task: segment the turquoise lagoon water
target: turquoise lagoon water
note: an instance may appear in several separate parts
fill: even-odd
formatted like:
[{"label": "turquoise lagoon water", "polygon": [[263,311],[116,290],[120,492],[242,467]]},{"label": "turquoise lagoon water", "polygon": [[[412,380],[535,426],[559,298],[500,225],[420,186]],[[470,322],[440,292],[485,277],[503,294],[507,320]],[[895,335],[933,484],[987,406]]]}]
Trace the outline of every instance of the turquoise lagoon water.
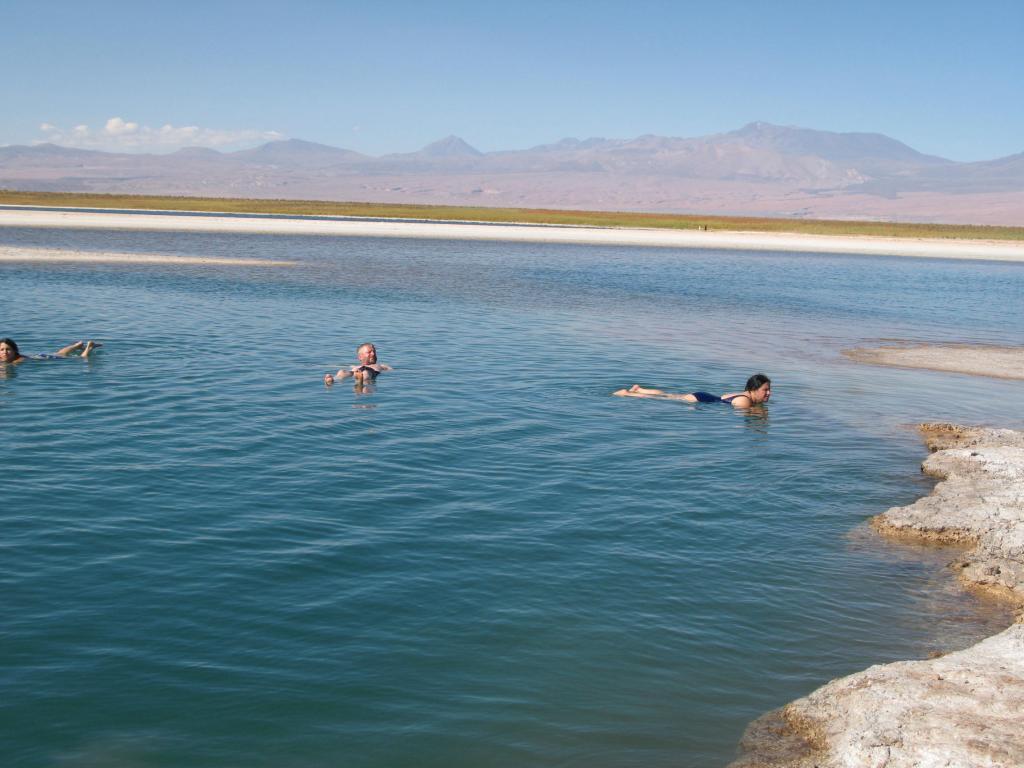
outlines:
[{"label": "turquoise lagoon water", "polygon": [[[1001,626],[1002,613],[961,597],[943,567],[952,554],[884,544],[864,528],[866,518],[930,490],[918,467],[925,451],[908,423],[940,419],[1021,427],[1020,383],[854,365],[838,350],[882,338],[1020,343],[1024,267],[1006,264],[809,255],[397,240],[0,229],[0,245],[297,260],[293,268],[4,264],[1,331],[30,351],[48,351],[85,336],[105,341],[96,359],[28,363],[0,378],[1,465],[0,738],[5,766],[588,766],[710,766],[728,763],[748,722],[834,677],[877,663],[963,646]],[[629,383],[728,392],[759,369],[774,377],[775,394],[766,414],[608,396]],[[369,394],[319,383],[366,339],[396,368]]]}]

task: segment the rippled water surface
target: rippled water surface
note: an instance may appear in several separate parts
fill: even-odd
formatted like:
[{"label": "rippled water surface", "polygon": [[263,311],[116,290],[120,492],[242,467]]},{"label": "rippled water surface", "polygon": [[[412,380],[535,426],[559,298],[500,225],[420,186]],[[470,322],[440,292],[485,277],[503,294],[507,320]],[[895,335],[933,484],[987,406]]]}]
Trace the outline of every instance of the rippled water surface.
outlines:
[{"label": "rippled water surface", "polygon": [[[1020,383],[854,365],[838,350],[884,338],[1020,343],[1024,267],[980,262],[317,237],[232,236],[0,229],[0,246],[297,260],[294,268],[2,264],[0,335],[16,338],[25,351],[50,351],[85,336],[105,342],[95,359],[27,363],[1,377],[0,735],[6,766],[542,766],[710,766],[727,764],[748,721],[836,677],[876,663],[962,646],[997,627],[1003,616],[959,597],[943,567],[952,554],[883,544],[863,528],[866,518],[929,491],[917,468],[924,451],[908,423],[939,419],[1021,426]],[[609,397],[612,390],[635,382],[684,390],[733,391],[758,369],[774,377],[774,397],[766,412]],[[354,346],[368,339],[394,368],[371,394],[319,383],[324,372],[354,360]]]}]

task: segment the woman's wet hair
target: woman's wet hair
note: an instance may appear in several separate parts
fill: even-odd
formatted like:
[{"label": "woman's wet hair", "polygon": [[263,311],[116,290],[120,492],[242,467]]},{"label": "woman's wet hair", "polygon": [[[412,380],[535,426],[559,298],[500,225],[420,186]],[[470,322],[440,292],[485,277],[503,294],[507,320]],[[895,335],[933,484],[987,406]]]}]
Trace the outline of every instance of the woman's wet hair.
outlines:
[{"label": "woman's wet hair", "polygon": [[4,337],[6,338],[0,338],[0,344],[6,344],[13,350],[15,360],[20,356],[20,352],[17,343],[13,339]]},{"label": "woman's wet hair", "polygon": [[771,381],[767,376],[761,373],[758,373],[753,375],[747,380],[745,389],[748,391],[754,391],[766,384],[770,385]]}]

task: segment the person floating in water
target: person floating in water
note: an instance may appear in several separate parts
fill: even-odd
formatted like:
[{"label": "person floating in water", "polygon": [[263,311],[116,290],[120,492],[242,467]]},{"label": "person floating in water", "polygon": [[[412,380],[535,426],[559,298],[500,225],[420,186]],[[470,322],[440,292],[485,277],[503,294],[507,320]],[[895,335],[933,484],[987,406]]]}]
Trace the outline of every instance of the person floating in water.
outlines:
[{"label": "person floating in water", "polygon": [[76,342],[63,348],[52,354],[24,355],[20,353],[17,343],[12,339],[3,337],[0,341],[0,364],[18,365],[28,360],[63,358],[74,356],[74,353],[80,353],[81,358],[88,358],[93,350],[103,345],[92,340]]},{"label": "person floating in water", "polygon": [[669,399],[687,402],[712,403],[724,402],[738,408],[748,408],[766,403],[771,395],[771,381],[766,375],[759,373],[750,377],[743,392],[726,394],[719,396],[700,391],[689,393],[670,393],[655,389],[642,387],[636,384],[627,389],[622,389],[612,393],[617,396]]},{"label": "person floating in water", "polygon": [[363,343],[356,350],[359,364],[340,369],[336,374],[327,373],[323,378],[325,385],[330,386],[337,380],[343,379],[349,376],[353,377],[357,385],[367,384],[373,382],[378,374],[385,371],[394,370],[391,366],[377,362],[377,352],[375,346],[371,343]]}]

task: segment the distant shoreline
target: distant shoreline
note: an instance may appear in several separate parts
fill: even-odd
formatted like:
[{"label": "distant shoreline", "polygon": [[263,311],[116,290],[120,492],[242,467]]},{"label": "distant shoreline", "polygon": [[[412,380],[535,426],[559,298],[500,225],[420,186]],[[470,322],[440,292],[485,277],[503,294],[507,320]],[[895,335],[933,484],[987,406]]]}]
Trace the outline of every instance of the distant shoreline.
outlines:
[{"label": "distant shoreline", "polygon": [[1024,226],[972,224],[953,224],[882,220],[872,218],[836,219],[793,216],[741,215],[516,207],[389,202],[365,202],[288,199],[211,197],[176,195],[98,193],[94,192],[37,192],[0,189],[0,206],[11,206],[100,210],[112,212],[119,210],[176,212],[180,213],[307,217],[333,217],[369,219],[552,225],[700,231],[751,232],[964,240],[992,240],[1024,243]]},{"label": "distant shoreline", "polygon": [[938,238],[888,237],[861,235],[829,235],[754,231],[693,230],[552,225],[444,221],[370,220],[351,218],[289,218],[239,214],[231,215],[206,214],[174,215],[166,211],[130,213],[103,211],[30,210],[0,206],[0,227],[176,231],[289,235],[305,235],[578,244],[587,245],[844,254],[998,261],[1024,263],[1024,242]]}]

